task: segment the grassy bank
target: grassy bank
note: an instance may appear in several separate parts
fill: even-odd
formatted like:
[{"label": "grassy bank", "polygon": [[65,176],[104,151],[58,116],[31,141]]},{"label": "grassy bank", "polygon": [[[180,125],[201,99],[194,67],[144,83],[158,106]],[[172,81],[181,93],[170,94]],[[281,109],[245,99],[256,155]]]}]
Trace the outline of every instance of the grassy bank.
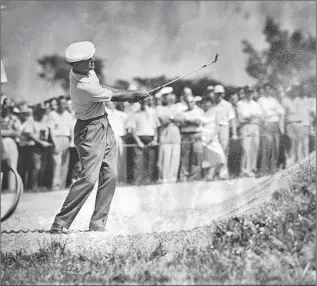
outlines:
[{"label": "grassy bank", "polygon": [[74,255],[66,249],[67,241],[56,238],[48,247],[44,247],[37,253],[30,255],[22,252],[6,254],[1,253],[2,266],[1,281],[3,285],[38,284],[164,284],[234,284],[316,285],[316,279],[316,173],[316,158],[314,153],[309,159],[289,170],[290,184],[277,187],[270,200],[260,207],[257,213],[233,217],[213,225],[202,227],[189,231],[150,234],[118,237],[111,241],[112,247],[106,251],[90,252],[80,255]]}]

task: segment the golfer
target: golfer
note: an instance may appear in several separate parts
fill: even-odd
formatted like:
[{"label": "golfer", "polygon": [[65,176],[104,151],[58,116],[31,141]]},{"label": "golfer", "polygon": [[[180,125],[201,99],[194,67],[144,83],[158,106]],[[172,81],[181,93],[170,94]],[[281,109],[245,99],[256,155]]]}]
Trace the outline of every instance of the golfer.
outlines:
[{"label": "golfer", "polygon": [[104,231],[112,199],[115,191],[117,175],[116,150],[115,136],[109,124],[105,110],[105,102],[112,101],[121,102],[126,101],[135,102],[144,100],[149,96],[147,93],[135,91],[127,91],[119,90],[108,87],[101,86],[94,70],[95,66],[94,61],[95,48],[93,43],[85,41],[71,44],[66,50],[66,61],[71,64],[71,69],[69,77],[70,81],[70,95],[77,120],[74,130],[74,141],[82,167],[80,179],[73,183],[62,207],[60,212],[56,216],[50,231],[53,233],[61,233],[68,229],[72,223],[98,180],[98,186],[94,210],[90,221],[89,228],[90,231]]}]

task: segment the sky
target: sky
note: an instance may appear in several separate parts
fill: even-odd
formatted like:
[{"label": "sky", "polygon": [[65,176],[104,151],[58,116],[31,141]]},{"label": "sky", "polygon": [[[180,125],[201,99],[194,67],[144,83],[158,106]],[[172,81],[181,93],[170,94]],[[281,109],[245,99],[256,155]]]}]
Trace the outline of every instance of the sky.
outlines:
[{"label": "sky", "polygon": [[1,13],[1,55],[9,81],[1,86],[2,91],[13,98],[36,102],[64,93],[57,87],[51,87],[38,77],[39,67],[36,60],[45,55],[58,54],[64,57],[67,46],[76,41],[92,40],[97,50],[95,56],[105,61],[104,75],[107,84],[113,84],[116,79],[130,80],[134,77],[151,77],[163,75],[172,78],[188,73],[213,60],[217,52],[220,58],[216,64],[202,70],[189,78],[199,78],[207,76],[227,84],[238,86],[255,83],[245,72],[246,57],[242,52],[242,40],[246,39],[260,50],[267,47],[262,31],[267,16],[271,16],[278,21],[283,29],[291,30],[300,29],[311,35],[316,36],[316,1],[169,1],[0,1],[6,7]]}]

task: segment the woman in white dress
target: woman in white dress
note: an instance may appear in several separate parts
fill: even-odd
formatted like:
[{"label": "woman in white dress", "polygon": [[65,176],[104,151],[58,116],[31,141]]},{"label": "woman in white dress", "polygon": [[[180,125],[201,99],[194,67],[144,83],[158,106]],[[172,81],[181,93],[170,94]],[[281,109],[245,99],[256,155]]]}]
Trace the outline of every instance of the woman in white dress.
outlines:
[{"label": "woman in white dress", "polygon": [[220,169],[224,165],[226,158],[224,151],[219,141],[218,134],[218,125],[216,119],[216,115],[214,110],[215,106],[212,94],[208,94],[205,99],[205,110],[206,110],[202,119],[202,123],[201,128],[202,132],[203,154],[203,162],[202,166],[205,179],[210,181],[214,180],[215,175]]}]

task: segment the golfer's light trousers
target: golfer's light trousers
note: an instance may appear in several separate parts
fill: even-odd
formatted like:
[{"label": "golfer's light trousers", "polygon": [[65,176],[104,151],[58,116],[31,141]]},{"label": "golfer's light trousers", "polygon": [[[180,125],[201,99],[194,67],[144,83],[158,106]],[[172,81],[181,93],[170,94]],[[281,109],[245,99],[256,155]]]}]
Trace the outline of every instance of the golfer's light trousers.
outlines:
[{"label": "golfer's light trousers", "polygon": [[81,164],[82,168],[80,177],[77,181],[73,183],[63,205],[61,210],[55,218],[55,222],[68,229],[78,213],[89,195],[93,190],[95,183],[99,179],[94,211],[91,218],[89,229],[100,231],[104,230],[106,224],[111,203],[114,193],[116,185],[117,173],[117,162],[115,137],[107,118],[105,117],[89,122],[77,120],[74,132],[74,140]]}]

